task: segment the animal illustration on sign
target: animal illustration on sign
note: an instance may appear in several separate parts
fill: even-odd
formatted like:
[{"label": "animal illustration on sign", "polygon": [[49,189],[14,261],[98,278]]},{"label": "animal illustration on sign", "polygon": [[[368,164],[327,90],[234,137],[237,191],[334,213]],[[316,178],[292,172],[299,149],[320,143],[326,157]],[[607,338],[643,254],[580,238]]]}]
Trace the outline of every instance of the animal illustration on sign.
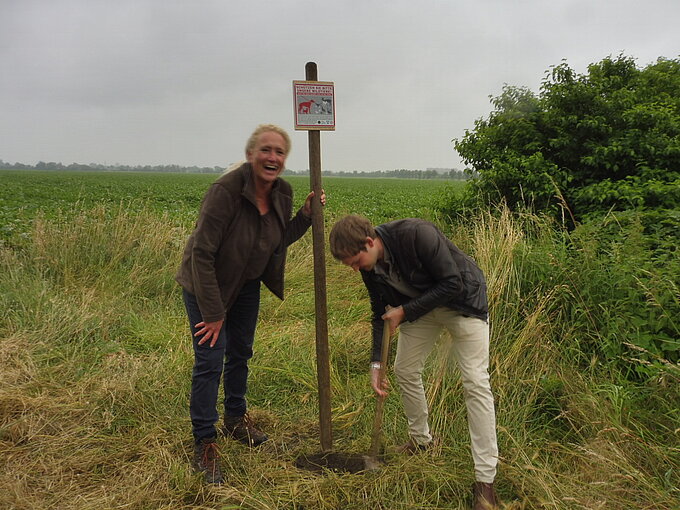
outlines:
[{"label": "animal illustration on sign", "polygon": [[321,113],[326,114],[331,114],[332,112],[332,103],[330,98],[322,98],[321,111]]},{"label": "animal illustration on sign", "polygon": [[312,113],[311,110],[312,104],[316,105],[316,103],[314,100],[310,100],[305,102],[300,102],[298,106],[298,113],[306,113],[308,114]]}]

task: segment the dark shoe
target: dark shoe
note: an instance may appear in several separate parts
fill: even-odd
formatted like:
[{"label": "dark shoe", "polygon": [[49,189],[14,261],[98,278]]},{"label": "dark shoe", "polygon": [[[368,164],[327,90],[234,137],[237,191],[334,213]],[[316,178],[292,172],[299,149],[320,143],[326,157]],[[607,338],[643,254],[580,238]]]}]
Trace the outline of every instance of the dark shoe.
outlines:
[{"label": "dark shoe", "polygon": [[493,483],[475,482],[473,486],[474,501],[473,502],[473,510],[497,510],[498,508],[499,502],[494,489]]},{"label": "dark shoe", "polygon": [[214,438],[211,438],[202,440],[194,445],[194,466],[197,471],[204,473],[205,482],[211,484],[223,484],[223,478],[219,463],[219,450]]},{"label": "dark shoe", "polygon": [[418,444],[411,438],[406,443],[395,448],[395,452],[401,454],[410,455],[414,455],[420,453],[431,451],[439,445],[439,439],[435,437],[428,443],[424,445]]},{"label": "dark shoe", "polygon": [[224,434],[233,438],[251,447],[255,447],[268,440],[268,436],[256,428],[247,414],[246,415],[237,417],[225,416],[225,420],[223,430]]}]

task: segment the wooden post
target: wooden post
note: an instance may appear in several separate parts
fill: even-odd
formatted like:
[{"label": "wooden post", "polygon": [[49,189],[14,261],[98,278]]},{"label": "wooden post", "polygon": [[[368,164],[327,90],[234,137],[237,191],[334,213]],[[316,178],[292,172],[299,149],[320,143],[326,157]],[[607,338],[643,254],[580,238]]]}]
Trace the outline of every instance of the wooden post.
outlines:
[{"label": "wooden post", "polygon": [[[324,452],[332,450],[332,432],[330,390],[330,369],[328,339],[325,255],[324,226],[323,213],[320,198],[322,192],[321,169],[320,130],[308,130],[310,181],[311,187],[315,194],[312,204],[312,224],[314,269],[316,336],[317,377],[318,385],[320,436],[321,447]],[[308,62],[305,67],[307,81],[318,81],[316,63]]]}]

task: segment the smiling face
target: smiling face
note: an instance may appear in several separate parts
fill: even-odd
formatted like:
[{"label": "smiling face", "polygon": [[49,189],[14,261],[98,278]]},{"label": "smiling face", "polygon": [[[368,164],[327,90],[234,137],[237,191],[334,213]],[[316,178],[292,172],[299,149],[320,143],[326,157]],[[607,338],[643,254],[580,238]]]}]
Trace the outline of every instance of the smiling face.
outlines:
[{"label": "smiling face", "polygon": [[264,184],[271,185],[282,172],[285,168],[285,162],[287,154],[287,144],[283,137],[278,133],[271,131],[266,131],[259,135],[253,149],[246,152],[247,161],[252,164],[254,177],[257,182]]}]

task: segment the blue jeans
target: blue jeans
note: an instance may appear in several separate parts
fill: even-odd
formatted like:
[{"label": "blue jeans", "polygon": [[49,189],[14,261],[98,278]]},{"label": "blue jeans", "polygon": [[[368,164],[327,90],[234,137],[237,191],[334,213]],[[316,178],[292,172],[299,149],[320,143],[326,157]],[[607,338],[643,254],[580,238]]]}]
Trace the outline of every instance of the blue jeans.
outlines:
[{"label": "blue jeans", "polygon": [[250,280],[245,283],[232,307],[228,310],[224,323],[214,347],[210,347],[208,342],[198,346],[199,338],[194,336],[197,330],[195,325],[203,321],[195,296],[183,289],[183,297],[189,320],[193,342],[194,360],[191,389],[190,410],[194,440],[198,443],[201,439],[217,437],[215,425],[219,418],[216,407],[218,398],[220,380],[223,374],[224,384],[224,408],[225,416],[243,416],[246,412],[247,406],[245,397],[247,388],[248,362],[253,353],[252,349],[259,309],[260,293],[260,280]]}]

